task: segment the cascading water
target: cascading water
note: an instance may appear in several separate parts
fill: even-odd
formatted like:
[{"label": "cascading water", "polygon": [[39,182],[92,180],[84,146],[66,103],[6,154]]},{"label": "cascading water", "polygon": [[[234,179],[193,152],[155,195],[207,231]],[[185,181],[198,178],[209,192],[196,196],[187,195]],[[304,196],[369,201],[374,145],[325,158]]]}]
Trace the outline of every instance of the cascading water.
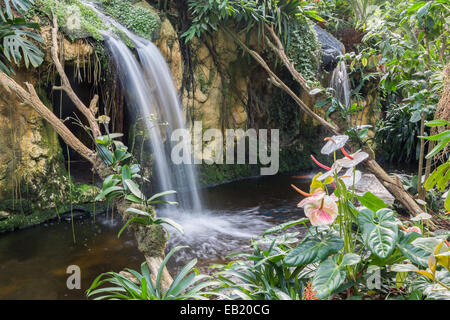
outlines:
[{"label": "cascading water", "polygon": [[[120,30],[132,41],[135,47],[138,59],[121,39],[111,32],[107,31],[102,32],[104,40],[111,52],[116,64],[124,88],[127,105],[132,108],[143,118],[150,137],[149,142],[153,151],[154,161],[154,174],[159,182],[158,189],[162,191],[169,190],[177,190],[179,202],[182,210],[178,210],[173,206],[158,209],[158,215],[168,216],[183,226],[184,232],[182,236],[170,227],[170,237],[169,246],[186,245],[190,246],[191,250],[178,253],[175,261],[183,261],[191,257],[208,258],[218,257],[222,258],[237,248],[248,245],[249,239],[256,237],[272,225],[268,222],[268,217],[260,213],[265,210],[258,205],[246,209],[238,208],[233,208],[232,204],[227,204],[227,208],[208,210],[203,208],[198,189],[195,168],[191,165],[174,165],[170,158],[172,145],[170,140],[171,132],[176,129],[185,128],[184,117],[168,65],[156,46],[149,41],[134,34],[111,18],[100,11],[91,3],[86,2],[106,24]],[[155,114],[169,125],[160,126],[151,121],[151,114]],[[185,147],[187,151],[191,149],[191,145]]]},{"label": "cascading water", "polygon": [[[164,58],[153,43],[130,32],[125,28],[99,11],[91,5],[91,6],[106,23],[120,29],[134,44],[140,60],[139,62],[128,47],[111,33],[104,31],[102,33],[115,61],[123,87],[126,88],[125,95],[128,104],[143,120],[150,137],[149,141],[153,154],[155,166],[154,170],[158,183],[158,191],[176,190],[178,194],[177,199],[182,209],[197,212],[201,211],[201,204],[195,169],[193,165],[185,164],[174,165],[169,156],[172,145],[170,139],[173,130],[186,128],[183,114],[169,68]],[[167,123],[167,126],[158,125],[153,122],[151,117],[152,113]],[[190,150],[190,146],[186,145],[184,150]],[[188,143],[186,140],[180,143]]]},{"label": "cascading water", "polygon": [[343,104],[347,107],[349,107],[351,101],[350,92],[350,84],[348,75],[346,70],[346,66],[344,61],[340,61],[337,65],[332,74],[330,85],[330,87],[334,89],[336,98]]}]

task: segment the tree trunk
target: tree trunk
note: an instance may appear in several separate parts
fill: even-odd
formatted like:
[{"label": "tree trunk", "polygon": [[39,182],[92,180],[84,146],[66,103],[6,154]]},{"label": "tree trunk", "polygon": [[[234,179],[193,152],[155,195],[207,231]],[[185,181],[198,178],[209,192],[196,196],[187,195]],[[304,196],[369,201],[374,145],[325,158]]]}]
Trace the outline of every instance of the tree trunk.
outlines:
[{"label": "tree trunk", "polygon": [[[424,157],[425,147],[425,143],[424,139],[420,139],[419,161],[418,170],[417,189],[418,195],[418,199],[424,200],[425,198],[425,190],[423,187],[422,183],[423,167]],[[420,136],[424,136],[425,116],[425,112],[423,111],[421,116],[420,131]]]}]

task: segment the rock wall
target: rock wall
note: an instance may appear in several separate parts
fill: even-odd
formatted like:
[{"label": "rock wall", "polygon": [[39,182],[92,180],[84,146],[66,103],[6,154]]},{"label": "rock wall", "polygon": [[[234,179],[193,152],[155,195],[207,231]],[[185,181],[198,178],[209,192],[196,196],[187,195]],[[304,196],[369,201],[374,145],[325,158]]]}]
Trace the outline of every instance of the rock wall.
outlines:
[{"label": "rock wall", "polygon": [[[34,109],[21,103],[15,93],[7,91],[4,87],[0,87],[0,145],[2,149],[0,156],[0,221],[0,230],[13,228],[27,224],[34,224],[68,210],[71,202],[74,204],[92,201],[93,197],[98,189],[87,185],[76,185],[69,178],[65,166],[61,146],[57,135],[49,123],[43,120]],[[45,61],[38,69],[18,68],[12,77],[17,83],[22,85],[27,82],[33,85],[45,105],[51,109],[53,107],[47,97],[46,86],[46,81],[51,60],[49,51],[51,39],[49,27],[43,27],[40,32],[44,41]],[[83,41],[72,42],[64,38],[64,61],[69,65],[93,52],[93,48],[89,46]],[[43,217],[39,212],[52,211]],[[10,221],[2,219],[10,216],[14,218]]]}]

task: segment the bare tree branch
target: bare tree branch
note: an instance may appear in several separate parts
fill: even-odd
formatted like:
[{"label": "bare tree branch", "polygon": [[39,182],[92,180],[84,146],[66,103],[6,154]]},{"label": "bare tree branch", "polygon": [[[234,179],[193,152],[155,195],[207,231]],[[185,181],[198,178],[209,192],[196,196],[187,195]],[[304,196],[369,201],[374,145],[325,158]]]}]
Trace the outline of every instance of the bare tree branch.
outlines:
[{"label": "bare tree branch", "polygon": [[[77,108],[86,118],[92,131],[94,138],[96,138],[101,135],[101,132],[94,113],[95,109],[91,109],[85,106],[85,105],[79,98],[72,88],[69,80],[59,59],[58,54],[58,26],[56,14],[52,14],[53,25],[52,28],[52,40],[51,55],[57,71],[61,79],[62,86],[53,87],[54,90],[64,90],[74,104]],[[98,97],[96,94],[92,100],[98,101]]]},{"label": "bare tree branch", "polygon": [[64,124],[48,107],[44,105],[38,96],[33,86],[29,83],[25,83],[27,90],[19,85],[11,78],[4,73],[0,71],[0,84],[9,90],[14,91],[24,104],[28,105],[38,112],[45,120],[49,122],[56,132],[60,135],[64,142],[77,152],[84,158],[93,164],[94,164],[95,152],[86,147]]}]

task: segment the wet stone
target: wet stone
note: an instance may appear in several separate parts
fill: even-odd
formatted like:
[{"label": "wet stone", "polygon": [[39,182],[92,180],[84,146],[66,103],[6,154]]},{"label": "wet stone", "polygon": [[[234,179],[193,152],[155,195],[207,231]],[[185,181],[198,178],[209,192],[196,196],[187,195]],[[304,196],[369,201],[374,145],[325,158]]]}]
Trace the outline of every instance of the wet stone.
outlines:
[{"label": "wet stone", "polygon": [[376,196],[380,198],[387,204],[393,205],[395,199],[393,195],[389,192],[375,176],[374,174],[364,173],[361,178],[359,182],[355,186],[355,191],[358,195],[362,195],[366,192],[370,192]]}]

